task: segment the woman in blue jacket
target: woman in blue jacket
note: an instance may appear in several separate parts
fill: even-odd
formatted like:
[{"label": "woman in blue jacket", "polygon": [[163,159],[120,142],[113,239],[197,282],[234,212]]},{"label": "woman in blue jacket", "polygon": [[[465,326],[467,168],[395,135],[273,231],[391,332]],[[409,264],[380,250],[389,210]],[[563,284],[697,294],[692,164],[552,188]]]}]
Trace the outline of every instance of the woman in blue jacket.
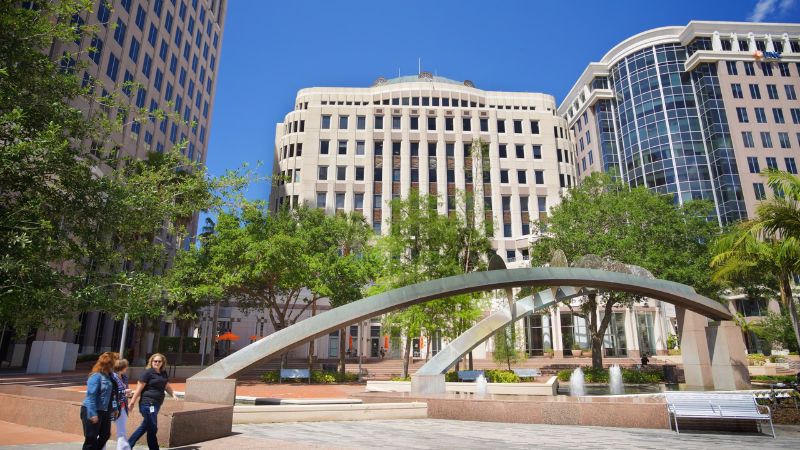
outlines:
[{"label": "woman in blue jacket", "polygon": [[87,381],[87,392],[81,408],[80,415],[83,425],[85,439],[82,449],[87,450],[94,449],[99,450],[103,448],[110,436],[111,419],[110,412],[116,405],[112,404],[114,400],[115,384],[111,377],[116,359],[116,353],[106,352],[100,355],[91,372]]}]

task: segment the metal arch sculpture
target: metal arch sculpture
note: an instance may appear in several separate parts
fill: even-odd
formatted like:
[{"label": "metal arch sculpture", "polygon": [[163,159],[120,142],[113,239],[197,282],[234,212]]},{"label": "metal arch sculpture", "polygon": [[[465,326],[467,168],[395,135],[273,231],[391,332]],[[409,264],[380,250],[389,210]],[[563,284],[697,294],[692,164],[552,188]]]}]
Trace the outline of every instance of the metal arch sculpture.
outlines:
[{"label": "metal arch sculpture", "polygon": [[[421,283],[392,290],[354,302],[304,320],[255,342],[210,366],[193,376],[189,380],[219,380],[231,377],[260,361],[276,356],[308,341],[355,322],[388,312],[431,300],[465,293],[521,286],[583,286],[629,292],[665,301],[687,309],[716,320],[731,320],[731,313],[720,304],[696,293],[692,287],[670,281],[647,279],[627,274],[591,269],[561,268],[522,268],[471,273]],[[187,395],[190,388],[187,384]]]},{"label": "metal arch sculpture", "polygon": [[543,290],[513,303],[514,312],[509,306],[499,309],[457,337],[435,355],[417,371],[414,375],[432,375],[443,374],[459,360],[469,352],[492,336],[502,328],[535,312],[547,309],[558,302],[583,295],[588,291],[572,287],[562,287],[552,290]]}]

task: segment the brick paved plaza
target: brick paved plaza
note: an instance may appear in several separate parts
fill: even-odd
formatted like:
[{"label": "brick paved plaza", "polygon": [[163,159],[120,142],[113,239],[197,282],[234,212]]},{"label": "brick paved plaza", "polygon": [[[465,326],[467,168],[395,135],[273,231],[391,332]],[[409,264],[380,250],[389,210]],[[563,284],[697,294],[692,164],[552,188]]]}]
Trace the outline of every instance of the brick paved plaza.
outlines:
[{"label": "brick paved plaza", "polygon": [[[715,447],[727,449],[779,448],[796,449],[800,446],[800,426],[776,426],[777,439],[762,435],[740,433],[688,432],[679,434],[666,430],[632,429],[473,422],[424,419],[420,420],[403,420],[234,425],[234,436],[180,448],[206,450],[240,450],[272,448],[293,449],[342,449],[365,448],[416,449],[463,449],[592,448],[637,449],[647,448],[700,449]],[[44,449],[63,450],[77,448],[73,443],[0,446],[0,449]]]}]

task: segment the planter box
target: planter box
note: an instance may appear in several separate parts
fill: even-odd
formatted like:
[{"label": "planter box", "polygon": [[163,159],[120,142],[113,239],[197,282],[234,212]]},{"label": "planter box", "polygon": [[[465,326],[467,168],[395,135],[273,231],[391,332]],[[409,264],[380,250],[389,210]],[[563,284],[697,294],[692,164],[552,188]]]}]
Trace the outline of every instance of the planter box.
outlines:
[{"label": "planter box", "polygon": [[[558,384],[557,377],[554,376],[544,382],[508,383],[487,383],[487,394],[520,395],[553,396],[557,394],[557,390]],[[368,380],[366,388],[366,392],[411,392],[411,381],[378,381]],[[446,382],[446,392],[463,393],[474,393],[477,385],[473,382]]]}]

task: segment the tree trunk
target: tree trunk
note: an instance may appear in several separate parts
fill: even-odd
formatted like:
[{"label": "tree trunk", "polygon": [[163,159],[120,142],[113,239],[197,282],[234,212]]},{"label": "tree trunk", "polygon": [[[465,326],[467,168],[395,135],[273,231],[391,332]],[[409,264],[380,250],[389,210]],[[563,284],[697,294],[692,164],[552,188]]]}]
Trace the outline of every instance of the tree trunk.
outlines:
[{"label": "tree trunk", "polygon": [[[219,306],[219,302],[216,302],[213,313],[212,324],[212,328],[210,334],[207,339],[210,339],[211,348],[209,356],[209,366],[215,363],[216,337],[218,326]],[[203,349],[204,352],[207,349]]]},{"label": "tree trunk", "polygon": [[344,377],[346,369],[346,328],[342,328],[339,332],[340,337],[339,342],[339,371],[343,378]]},{"label": "tree trunk", "polygon": [[184,335],[183,331],[179,326],[179,341],[178,354],[175,363],[176,366],[182,364],[182,360],[184,348]]},{"label": "tree trunk", "polygon": [[403,372],[403,378],[408,378],[410,354],[412,349],[411,336],[406,336],[406,340],[404,353]]},{"label": "tree trunk", "polygon": [[798,347],[800,349],[800,323],[798,320],[798,315],[796,303],[792,295],[789,276],[781,276],[780,288],[782,300],[787,309],[793,329]]},{"label": "tree trunk", "polygon": [[474,370],[473,361],[473,354],[471,349],[470,352],[468,354],[468,370]]},{"label": "tree trunk", "polygon": [[[315,342],[315,339],[313,339],[309,342],[308,357],[308,365],[309,373],[313,368],[313,363],[315,350],[314,346]],[[312,300],[312,304],[311,317],[314,317],[316,314],[316,299]]]},{"label": "tree trunk", "polygon": [[596,294],[589,294],[589,302],[588,302],[590,309],[588,313],[592,344],[592,367],[595,369],[603,369],[602,347],[603,335],[599,332],[598,325]]},{"label": "tree trunk", "polygon": [[143,350],[143,346],[145,325],[144,320],[140,323],[135,325],[134,335],[133,338],[134,342],[131,344],[132,352],[132,358],[131,365],[140,366],[145,365],[146,361],[145,353]]}]

